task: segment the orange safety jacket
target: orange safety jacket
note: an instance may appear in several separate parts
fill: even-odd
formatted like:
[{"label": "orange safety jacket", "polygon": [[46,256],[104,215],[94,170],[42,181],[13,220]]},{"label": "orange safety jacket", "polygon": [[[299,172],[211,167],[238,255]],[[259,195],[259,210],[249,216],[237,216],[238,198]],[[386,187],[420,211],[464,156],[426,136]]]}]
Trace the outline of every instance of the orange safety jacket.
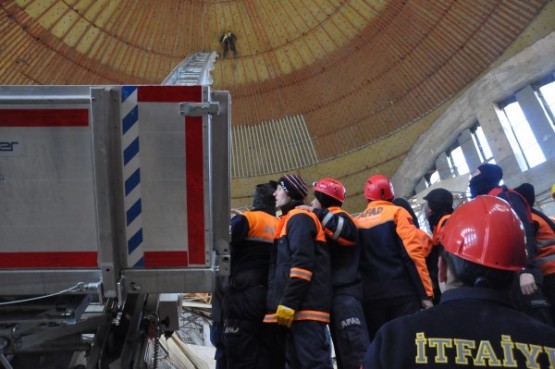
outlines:
[{"label": "orange safety jacket", "polygon": [[439,246],[441,242],[440,241],[439,234],[440,236],[441,231],[445,225],[451,214],[447,214],[442,217],[441,217],[433,231],[432,240],[433,245],[435,246]]},{"label": "orange safety jacket", "polygon": [[255,210],[247,211],[232,218],[231,223],[231,240],[230,244],[231,262],[231,279],[235,281],[235,285],[246,287],[259,284],[267,285],[267,281],[271,249],[278,220],[274,215],[262,210]]},{"label": "orange safety jacket", "polygon": [[295,310],[294,320],[311,320],[329,323],[332,296],[330,256],[323,229],[316,215],[309,211],[301,209],[292,209],[279,220],[272,249],[268,287],[267,309],[268,313],[264,319],[264,323],[276,323],[275,312],[278,305],[283,305]]},{"label": "orange safety jacket", "polygon": [[532,218],[534,223],[537,223],[538,227],[536,235],[537,246],[536,261],[541,270],[544,275],[547,275],[555,273],[555,231],[547,221],[539,215],[532,211]]},{"label": "orange safety jacket", "polygon": [[356,219],[359,230],[359,241],[361,248],[361,270],[364,292],[364,301],[373,300],[379,300],[410,296],[416,296],[420,299],[431,299],[433,295],[432,285],[426,264],[425,257],[426,246],[418,229],[412,222],[411,216],[406,210],[387,201],[371,201],[365,210],[358,215]]}]

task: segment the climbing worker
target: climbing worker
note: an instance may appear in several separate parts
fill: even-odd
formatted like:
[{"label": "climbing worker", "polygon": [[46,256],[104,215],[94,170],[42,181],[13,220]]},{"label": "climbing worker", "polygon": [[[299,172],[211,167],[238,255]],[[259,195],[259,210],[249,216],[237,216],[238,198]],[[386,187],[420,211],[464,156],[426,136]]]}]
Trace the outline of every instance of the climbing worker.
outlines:
[{"label": "climbing worker", "polygon": [[222,46],[223,50],[223,57],[225,58],[229,50],[231,50],[235,59],[237,57],[237,53],[236,46],[237,36],[232,32],[231,31],[224,33],[220,38],[220,42]]}]

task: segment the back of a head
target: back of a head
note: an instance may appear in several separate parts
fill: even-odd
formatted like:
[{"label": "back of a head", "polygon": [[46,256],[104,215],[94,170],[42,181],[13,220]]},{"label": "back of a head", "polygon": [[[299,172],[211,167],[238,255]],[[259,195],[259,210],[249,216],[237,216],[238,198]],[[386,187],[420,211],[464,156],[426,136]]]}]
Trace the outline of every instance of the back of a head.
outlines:
[{"label": "back of a head", "polygon": [[533,207],[535,203],[535,189],[533,185],[529,183],[523,183],[517,187],[513,188],[515,189],[513,190],[517,192],[525,198],[529,206],[529,207]]},{"label": "back of a head", "polygon": [[378,174],[369,177],[365,184],[364,191],[365,196],[367,200],[371,201],[382,200],[392,201],[394,198],[394,191],[393,186],[389,178],[384,175]]},{"label": "back of a head", "polygon": [[443,188],[434,189],[424,196],[423,199],[427,201],[428,206],[432,211],[437,212],[443,212],[448,213],[453,211],[453,203],[454,199],[451,192]]},{"label": "back of a head", "polygon": [[514,271],[519,271],[526,265],[527,259],[525,248],[525,231],[520,219],[505,200],[492,196],[478,196],[477,198],[457,208],[453,213],[440,235],[440,239],[446,253],[446,258],[453,268],[457,279],[467,285],[476,285],[496,288],[507,287],[511,282]]},{"label": "back of a head", "polygon": [[272,212],[276,212],[274,193],[277,187],[277,182],[273,181],[268,181],[270,182],[256,185],[255,190],[253,197],[253,208],[266,210]]},{"label": "back of a head", "polygon": [[503,172],[501,167],[495,164],[486,163],[479,166],[473,173],[469,183],[469,187],[472,199],[476,197],[476,196],[488,194],[492,189],[498,186],[503,177]]}]

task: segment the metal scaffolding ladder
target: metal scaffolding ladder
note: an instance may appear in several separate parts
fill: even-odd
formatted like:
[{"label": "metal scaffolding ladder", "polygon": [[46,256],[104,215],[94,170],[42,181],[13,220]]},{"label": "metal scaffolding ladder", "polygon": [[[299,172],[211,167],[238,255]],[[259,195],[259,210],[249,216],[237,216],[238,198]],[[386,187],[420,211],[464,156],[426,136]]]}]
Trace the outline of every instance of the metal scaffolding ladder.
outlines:
[{"label": "metal scaffolding ladder", "polygon": [[189,56],[180,63],[165,79],[162,83],[162,85],[182,85],[186,86],[195,85],[202,85],[204,86],[212,84],[212,79],[210,73],[214,68],[214,63],[217,56],[217,52],[213,51],[211,52],[197,52]]}]

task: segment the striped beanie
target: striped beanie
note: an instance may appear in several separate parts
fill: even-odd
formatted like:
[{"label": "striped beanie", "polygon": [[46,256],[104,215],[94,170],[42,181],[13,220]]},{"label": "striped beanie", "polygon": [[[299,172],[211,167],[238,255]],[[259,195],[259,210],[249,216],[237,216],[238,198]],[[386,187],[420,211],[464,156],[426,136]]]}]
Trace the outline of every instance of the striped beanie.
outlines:
[{"label": "striped beanie", "polygon": [[308,185],[304,181],[301,176],[294,174],[286,174],[279,179],[278,183],[288,195],[290,197],[294,200],[304,200],[308,194]]}]

